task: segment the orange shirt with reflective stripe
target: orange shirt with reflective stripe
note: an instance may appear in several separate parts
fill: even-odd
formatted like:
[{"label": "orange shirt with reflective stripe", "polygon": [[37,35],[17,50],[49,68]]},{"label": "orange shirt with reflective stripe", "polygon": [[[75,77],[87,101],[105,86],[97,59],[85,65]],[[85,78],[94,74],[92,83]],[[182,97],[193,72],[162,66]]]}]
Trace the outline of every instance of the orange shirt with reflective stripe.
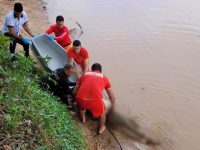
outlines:
[{"label": "orange shirt with reflective stripe", "polygon": [[111,85],[108,78],[104,75],[97,71],[93,71],[91,72],[87,72],[81,76],[77,83],[80,87],[77,93],[77,96],[75,97],[85,100],[102,100],[103,94],[103,90],[106,89],[111,88]]}]

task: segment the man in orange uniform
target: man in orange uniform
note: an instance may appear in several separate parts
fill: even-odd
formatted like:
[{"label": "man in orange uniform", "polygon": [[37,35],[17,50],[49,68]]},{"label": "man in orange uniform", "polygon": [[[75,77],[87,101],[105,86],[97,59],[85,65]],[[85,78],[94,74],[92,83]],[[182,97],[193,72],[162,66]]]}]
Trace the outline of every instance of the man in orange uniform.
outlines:
[{"label": "man in orange uniform", "polygon": [[68,57],[71,65],[73,62],[74,60],[81,68],[83,73],[86,73],[89,69],[89,58],[88,51],[84,48],[81,46],[81,42],[79,40],[75,40],[73,43],[73,47],[69,49],[67,56],[68,56]]},{"label": "man in orange uniform", "polygon": [[83,75],[81,76],[76,85],[74,89],[73,94],[76,94],[76,101],[78,106],[80,110],[80,116],[83,123],[85,123],[85,114],[86,110],[89,110],[92,114],[94,118],[99,118],[99,129],[98,133],[101,135],[106,128],[105,124],[106,120],[106,114],[108,111],[108,106],[106,102],[103,98],[103,92],[104,88],[106,90],[109,97],[111,103],[111,107],[114,107],[115,97],[111,89],[111,85],[108,79],[105,75],[101,74],[102,68],[100,64],[96,63],[92,65],[92,70],[91,72],[87,72]]},{"label": "man in orange uniform", "polygon": [[69,31],[67,27],[65,26],[64,25],[64,17],[62,16],[57,16],[56,19],[56,24],[55,24],[51,26],[49,26],[51,27],[44,32],[48,34],[54,33],[55,35],[55,37],[54,37],[50,35],[49,34],[49,39],[52,40],[54,39],[55,40],[67,51],[72,47],[71,42],[70,36],[69,35]]}]

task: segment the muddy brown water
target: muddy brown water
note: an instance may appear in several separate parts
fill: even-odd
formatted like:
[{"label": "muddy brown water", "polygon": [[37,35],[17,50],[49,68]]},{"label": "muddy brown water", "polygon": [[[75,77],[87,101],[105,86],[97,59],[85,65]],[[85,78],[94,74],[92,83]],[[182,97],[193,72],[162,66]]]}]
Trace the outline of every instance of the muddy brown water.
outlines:
[{"label": "muddy brown water", "polygon": [[103,66],[104,73],[108,75],[111,81],[117,99],[116,103],[120,112],[136,118],[140,124],[156,132],[161,139],[162,143],[159,147],[142,147],[139,149],[184,150],[199,150],[200,130],[200,60],[200,17],[199,0],[169,0],[167,1],[161,0],[93,0],[48,0],[48,10],[50,22],[54,22],[56,16],[60,14],[65,16],[66,24],[70,27],[76,26],[75,21],[79,22],[83,29],[83,35],[79,38],[84,46],[89,50],[92,65],[93,62],[100,62]]}]

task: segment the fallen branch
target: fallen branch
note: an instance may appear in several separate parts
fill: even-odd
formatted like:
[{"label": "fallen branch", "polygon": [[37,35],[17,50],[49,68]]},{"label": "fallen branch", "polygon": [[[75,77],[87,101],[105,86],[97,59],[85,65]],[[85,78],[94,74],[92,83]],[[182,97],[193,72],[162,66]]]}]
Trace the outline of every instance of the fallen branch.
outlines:
[{"label": "fallen branch", "polygon": [[3,147],[3,143],[7,141],[9,139],[13,137],[11,136],[10,136],[6,138],[0,143],[0,147],[2,145]]}]

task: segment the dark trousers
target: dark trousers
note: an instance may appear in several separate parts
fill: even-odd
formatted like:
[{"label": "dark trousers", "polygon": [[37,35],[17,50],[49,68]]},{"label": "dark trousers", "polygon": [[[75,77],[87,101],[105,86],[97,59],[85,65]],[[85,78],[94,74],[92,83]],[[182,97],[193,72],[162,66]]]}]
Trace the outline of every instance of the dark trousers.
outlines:
[{"label": "dark trousers", "polygon": [[[9,48],[10,52],[11,53],[15,53],[16,45],[17,43],[23,46],[23,48],[25,52],[25,56],[28,57],[29,55],[29,44],[25,44],[22,40],[16,39],[12,39],[10,42]],[[9,33],[5,33],[5,36],[11,37]]]}]

